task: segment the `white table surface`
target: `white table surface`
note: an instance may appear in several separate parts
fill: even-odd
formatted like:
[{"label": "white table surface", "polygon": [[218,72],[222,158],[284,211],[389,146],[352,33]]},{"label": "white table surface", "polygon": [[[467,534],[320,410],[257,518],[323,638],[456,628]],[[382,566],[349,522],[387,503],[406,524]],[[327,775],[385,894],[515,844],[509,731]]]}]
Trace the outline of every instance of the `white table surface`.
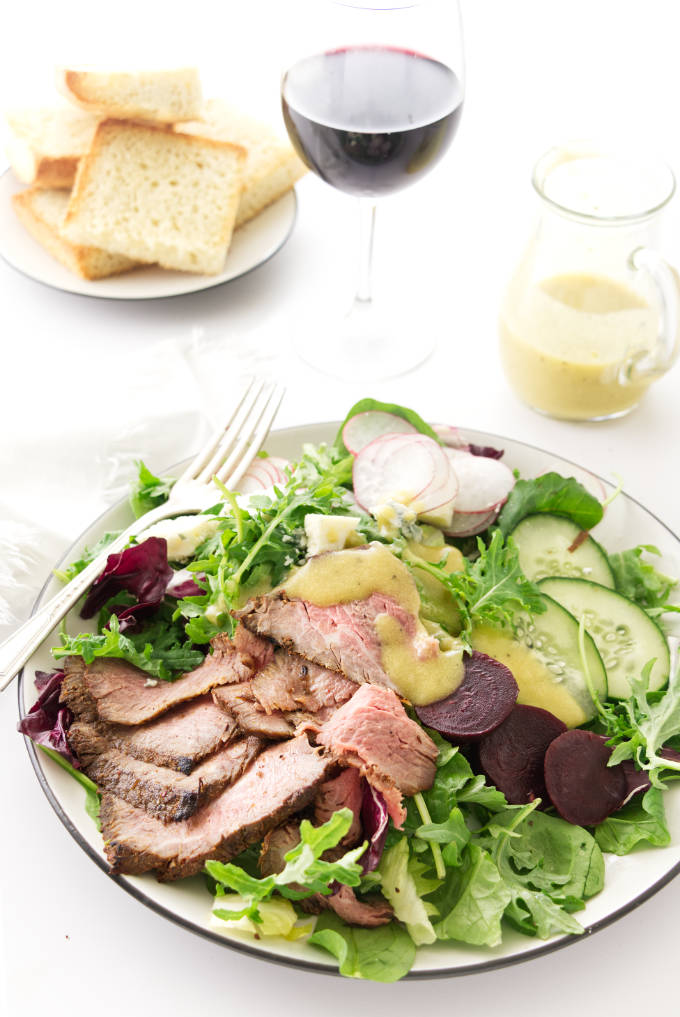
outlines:
[{"label": "white table surface", "polygon": [[[288,352],[289,331],[309,299],[337,302],[350,294],[354,276],[355,223],[351,201],[309,177],[299,185],[299,219],[289,243],[271,262],[241,280],[200,294],[153,302],[110,302],[72,296],[43,287],[0,263],[1,343],[0,478],[0,543],[22,520],[34,535],[35,567],[4,561],[5,577],[14,567],[19,585],[14,614],[23,618],[52,561],[84,527],[111,488],[101,489],[102,463],[93,469],[93,447],[120,447],[121,420],[134,450],[160,470],[174,455],[145,424],[145,393],[154,391],[153,361],[162,377],[160,344],[194,345],[197,357],[209,355],[221,378],[211,377],[209,410],[219,413],[215,393],[243,369],[243,350],[269,372],[284,376],[289,390],[278,420],[280,426],[341,417],[353,400],[368,394],[411,405],[425,416],[503,434],[543,446],[603,474],[620,473],[626,489],[678,532],[680,486],[675,448],[680,430],[679,367],[659,382],[636,412],[617,422],[579,425],[544,419],[521,405],[507,388],[497,359],[495,322],[502,285],[529,232],[535,210],[528,180],[533,159],[552,143],[609,131],[660,151],[680,171],[678,30],[680,19],[671,2],[649,0],[643,5],[594,0],[466,0],[464,8],[468,65],[466,109],[452,151],[427,181],[385,202],[379,211],[375,286],[387,297],[404,292],[423,309],[423,327],[437,331],[438,352],[416,372],[381,384],[349,383],[334,382],[304,367]],[[0,838],[0,962],[8,1015],[128,1014],[307,1013],[320,1006],[325,1014],[368,1013],[383,1005],[394,1017],[428,1007],[515,1017],[545,1010],[553,1015],[629,1012],[652,1002],[658,1012],[674,1012],[680,883],[676,880],[627,917],[584,941],[527,964],[455,980],[382,986],[311,975],[259,963],[193,936],[140,906],[90,863],[59,821],[39,788],[16,726],[15,689],[0,697],[2,834]],[[37,7],[4,14],[14,30],[4,34],[0,56],[0,103],[21,105],[23,83],[60,58],[82,5],[66,2],[38,8],[46,27],[38,44],[30,23]],[[214,82],[219,80],[218,44],[225,47],[229,75],[240,59],[261,105],[274,101],[280,37],[275,31],[263,47],[256,25],[274,17],[276,3],[224,4],[225,32],[206,31],[202,37]],[[167,399],[173,412],[187,412],[187,435],[200,426],[195,389],[185,405],[176,377]],[[668,250],[677,250],[677,209],[668,218]],[[92,470],[91,497],[69,494],[83,489]]]}]

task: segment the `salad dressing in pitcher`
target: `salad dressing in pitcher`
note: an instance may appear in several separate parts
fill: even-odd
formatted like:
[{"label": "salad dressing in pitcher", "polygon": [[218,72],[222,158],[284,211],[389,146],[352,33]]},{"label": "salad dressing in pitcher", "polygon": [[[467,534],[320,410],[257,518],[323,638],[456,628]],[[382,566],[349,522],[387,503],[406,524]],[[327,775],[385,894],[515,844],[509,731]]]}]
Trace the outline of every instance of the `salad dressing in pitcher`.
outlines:
[{"label": "salad dressing in pitcher", "polygon": [[650,383],[670,367],[678,353],[678,287],[676,274],[653,247],[658,214],[673,195],[675,184],[671,171],[662,165],[606,155],[585,147],[573,146],[549,151],[536,166],[532,182],[542,201],[542,214],[535,233],[508,286],[500,313],[500,355],[509,382],[519,397],[534,409],[562,419],[595,420],[623,415],[638,403]]},{"label": "salad dressing in pitcher", "polygon": [[547,278],[526,289],[520,286],[508,292],[500,323],[500,345],[502,361],[510,383],[523,400],[534,407],[545,409],[557,416],[572,419],[591,419],[597,416],[611,416],[624,412],[638,402],[647,386],[645,382],[621,384],[620,365],[633,351],[652,351],[657,340],[657,312],[633,289],[613,279],[593,274],[571,273]]}]

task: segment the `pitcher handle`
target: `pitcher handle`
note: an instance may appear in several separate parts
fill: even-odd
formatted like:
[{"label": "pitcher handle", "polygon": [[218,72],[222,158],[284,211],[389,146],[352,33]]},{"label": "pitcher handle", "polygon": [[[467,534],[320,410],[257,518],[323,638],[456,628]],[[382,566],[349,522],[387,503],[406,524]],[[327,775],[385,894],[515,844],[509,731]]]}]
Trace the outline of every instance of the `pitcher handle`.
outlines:
[{"label": "pitcher handle", "polygon": [[656,344],[652,350],[640,350],[633,353],[623,364],[621,380],[625,383],[637,383],[651,380],[662,375],[672,366],[680,350],[680,337],[678,332],[680,321],[680,287],[677,275],[671,265],[655,250],[645,247],[639,247],[630,255],[630,265],[635,271],[647,276],[657,292],[659,304],[659,324]]}]

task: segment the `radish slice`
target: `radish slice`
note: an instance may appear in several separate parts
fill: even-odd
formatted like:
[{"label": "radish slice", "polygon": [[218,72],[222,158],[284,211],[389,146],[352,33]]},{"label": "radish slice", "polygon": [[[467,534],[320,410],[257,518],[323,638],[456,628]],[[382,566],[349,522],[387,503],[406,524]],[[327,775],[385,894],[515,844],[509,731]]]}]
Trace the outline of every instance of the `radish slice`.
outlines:
[{"label": "radish slice", "polygon": [[477,456],[457,449],[445,448],[444,451],[451,461],[459,479],[459,490],[455,504],[456,516],[460,513],[483,513],[501,507],[515,483],[514,475],[507,465],[496,459]]},{"label": "radish slice", "polygon": [[455,499],[458,488],[457,477],[441,446],[434,440],[421,434],[398,434],[390,433],[376,438],[363,448],[355,458],[353,470],[353,486],[356,499],[361,507],[371,513],[390,501],[413,507],[417,514],[425,515]]},{"label": "radish slice", "polygon": [[501,504],[495,508],[487,512],[462,513],[454,512],[453,518],[450,526],[445,527],[443,531],[447,536],[458,537],[471,536],[482,532],[486,529],[494,522],[498,515],[502,506]]},{"label": "radish slice", "polygon": [[444,444],[444,445],[465,451],[469,451],[469,445],[462,437],[458,428],[447,424],[433,424],[432,428]]},{"label": "radish slice", "polygon": [[266,458],[256,458],[244,473],[238,486],[240,493],[247,494],[258,493],[270,489],[274,484],[278,486],[288,481],[284,469],[290,465],[288,461],[279,457],[268,457]]},{"label": "radish slice", "polygon": [[367,445],[376,438],[386,434],[407,433],[419,433],[413,424],[402,417],[385,411],[373,410],[357,414],[351,418],[343,427],[342,436],[345,446],[351,454],[356,455]]}]

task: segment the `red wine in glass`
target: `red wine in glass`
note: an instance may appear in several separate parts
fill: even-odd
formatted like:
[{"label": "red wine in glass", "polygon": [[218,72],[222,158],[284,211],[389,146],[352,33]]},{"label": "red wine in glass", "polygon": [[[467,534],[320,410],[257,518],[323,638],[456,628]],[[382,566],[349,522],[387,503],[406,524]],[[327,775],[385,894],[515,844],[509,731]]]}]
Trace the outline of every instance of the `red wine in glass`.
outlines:
[{"label": "red wine in glass", "polygon": [[337,49],[308,57],[293,65],[284,76],[282,87],[282,109],[288,133],[301,158],[319,177],[336,188],[355,195],[375,197],[399,190],[419,180],[445,153],[456,130],[462,108],[462,86],[451,68],[418,52],[384,46],[363,45]]}]

